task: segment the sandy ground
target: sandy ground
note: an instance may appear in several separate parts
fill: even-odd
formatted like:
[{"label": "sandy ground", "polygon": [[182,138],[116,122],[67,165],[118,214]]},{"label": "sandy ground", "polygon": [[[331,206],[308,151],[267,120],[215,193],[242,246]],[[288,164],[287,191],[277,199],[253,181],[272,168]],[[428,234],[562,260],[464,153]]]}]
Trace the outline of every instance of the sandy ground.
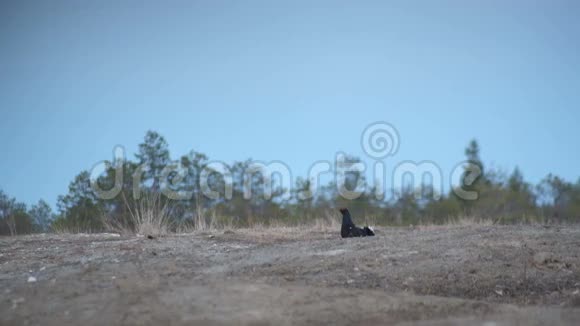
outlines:
[{"label": "sandy ground", "polygon": [[0,324],[7,325],[280,325],[294,324],[373,325],[379,324],[478,325],[580,325],[580,227],[544,226],[465,226],[460,227],[396,228],[379,229],[375,238],[340,239],[338,233],[292,229],[237,230],[175,235],[152,239],[105,234],[93,235],[42,235],[0,238]]}]

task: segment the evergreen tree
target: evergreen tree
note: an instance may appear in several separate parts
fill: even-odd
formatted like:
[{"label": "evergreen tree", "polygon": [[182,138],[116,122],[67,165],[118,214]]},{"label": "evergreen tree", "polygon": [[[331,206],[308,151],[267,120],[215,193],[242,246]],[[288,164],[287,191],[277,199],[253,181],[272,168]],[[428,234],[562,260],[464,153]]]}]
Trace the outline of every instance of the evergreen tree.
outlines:
[{"label": "evergreen tree", "polygon": [[154,191],[158,191],[161,180],[161,173],[166,166],[170,163],[170,158],[169,147],[164,137],[154,131],[147,131],[143,143],[139,144],[139,149],[136,155],[137,162],[140,167],[146,166],[146,170],[143,173],[143,178],[142,183],[145,184],[151,182],[151,187]]},{"label": "evergreen tree", "polygon": [[30,216],[37,226],[39,230],[43,232],[47,231],[54,217],[51,208],[45,201],[41,199],[37,204],[33,205],[29,211]]}]

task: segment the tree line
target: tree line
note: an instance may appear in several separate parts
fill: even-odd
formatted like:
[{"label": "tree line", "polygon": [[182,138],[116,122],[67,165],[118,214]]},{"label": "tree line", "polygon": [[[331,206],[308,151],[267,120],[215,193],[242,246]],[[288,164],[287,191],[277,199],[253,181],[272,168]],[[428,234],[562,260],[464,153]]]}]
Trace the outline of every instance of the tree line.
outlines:
[{"label": "tree line", "polygon": [[[177,193],[188,192],[187,199],[175,200],[160,196],[168,210],[173,229],[185,225],[200,228],[223,225],[238,227],[275,224],[296,225],[311,223],[315,218],[333,218],[337,207],[348,207],[355,214],[365,218],[367,223],[386,225],[444,224],[468,217],[500,223],[570,223],[580,221],[580,179],[573,183],[550,173],[538,184],[527,183],[517,167],[510,173],[484,167],[478,143],[473,139],[465,150],[466,160],[480,169],[481,173],[475,181],[469,184],[468,189],[479,194],[476,200],[464,200],[451,189],[445,194],[433,197],[433,188],[426,185],[421,187],[419,197],[412,187],[390,190],[397,193],[388,200],[378,198],[363,174],[355,172],[349,173],[344,180],[346,188],[351,189],[362,184],[366,190],[356,199],[346,199],[338,193],[335,180],[319,188],[315,196],[297,196],[312,191],[312,180],[297,178],[290,197],[284,196],[284,191],[279,184],[273,188],[270,196],[264,196],[264,184],[272,180],[260,173],[247,175],[252,160],[235,162],[228,166],[229,181],[220,173],[206,174],[208,186],[220,195],[215,198],[208,198],[200,185],[200,177],[210,161],[205,154],[192,151],[178,158],[182,173],[164,174],[164,167],[176,163],[170,156],[168,143],[163,136],[153,131],[148,131],[133,160],[120,161],[122,169],[112,164],[96,178],[87,171],[82,171],[70,182],[67,193],[58,197],[56,213],[43,199],[29,207],[0,190],[0,235],[12,235],[63,230],[75,232],[102,232],[112,225],[130,226],[132,209],[141,201],[150,200],[152,194],[159,194],[164,186]],[[103,189],[119,188],[113,198],[102,199],[91,185],[91,181]],[[138,199],[135,195],[135,174],[140,174],[138,189],[144,194]],[[231,182],[231,199],[226,199],[226,182]],[[243,193],[249,186],[253,195],[247,199]],[[348,161],[354,163],[360,159],[348,155]],[[119,170],[123,174],[121,179],[116,179]],[[144,165],[148,168],[140,171]],[[122,184],[115,183],[122,179]]]}]

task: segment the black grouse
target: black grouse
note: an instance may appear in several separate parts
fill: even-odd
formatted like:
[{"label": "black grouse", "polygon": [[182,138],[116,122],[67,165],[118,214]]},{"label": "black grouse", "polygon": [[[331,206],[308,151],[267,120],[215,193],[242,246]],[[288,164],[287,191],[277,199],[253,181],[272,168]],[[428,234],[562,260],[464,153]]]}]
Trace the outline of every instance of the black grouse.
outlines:
[{"label": "black grouse", "polygon": [[342,213],[343,219],[342,218],[341,237],[344,238],[353,237],[357,237],[374,236],[375,235],[373,231],[370,227],[366,226],[363,228],[356,227],[351,218],[350,212],[345,208],[341,208],[340,211]]}]

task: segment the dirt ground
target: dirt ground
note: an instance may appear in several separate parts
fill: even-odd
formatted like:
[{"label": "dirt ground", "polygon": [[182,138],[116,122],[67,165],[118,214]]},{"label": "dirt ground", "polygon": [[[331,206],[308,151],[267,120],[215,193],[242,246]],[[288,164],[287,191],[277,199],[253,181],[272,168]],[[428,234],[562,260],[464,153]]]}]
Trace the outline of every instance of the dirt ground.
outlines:
[{"label": "dirt ground", "polygon": [[113,234],[85,235],[42,235],[0,238],[0,325],[283,325],[292,324],[373,325],[377,324],[482,325],[580,325],[580,226],[464,226],[460,227],[378,228],[376,237],[341,239],[338,232],[311,231],[304,229],[274,229],[219,231],[169,236],[151,239],[144,237],[126,237]]}]

